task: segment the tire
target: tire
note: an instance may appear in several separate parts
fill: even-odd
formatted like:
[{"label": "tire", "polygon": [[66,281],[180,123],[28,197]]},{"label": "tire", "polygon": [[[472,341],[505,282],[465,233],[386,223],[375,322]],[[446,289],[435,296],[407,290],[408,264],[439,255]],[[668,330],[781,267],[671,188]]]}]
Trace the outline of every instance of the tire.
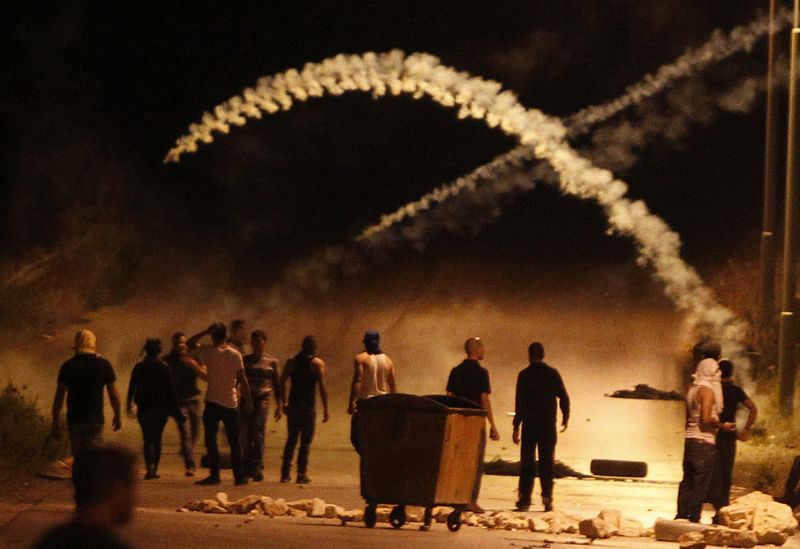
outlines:
[{"label": "tire", "polygon": [[365,509],[364,514],[364,520],[366,528],[374,528],[377,521],[376,509],[376,505],[372,504],[368,504]]},{"label": "tire", "polygon": [[461,510],[455,510],[448,515],[447,520],[447,525],[448,529],[452,532],[457,532],[461,527]]},{"label": "tire", "polygon": [[596,459],[591,461],[590,466],[590,471],[593,475],[602,476],[618,477],[639,478],[643,478],[647,476],[648,470],[647,463],[639,461],[607,460],[601,459]]},{"label": "tire", "polygon": [[405,510],[404,506],[398,505],[393,508],[389,515],[389,521],[392,526],[396,529],[401,528],[406,522],[406,517]]}]

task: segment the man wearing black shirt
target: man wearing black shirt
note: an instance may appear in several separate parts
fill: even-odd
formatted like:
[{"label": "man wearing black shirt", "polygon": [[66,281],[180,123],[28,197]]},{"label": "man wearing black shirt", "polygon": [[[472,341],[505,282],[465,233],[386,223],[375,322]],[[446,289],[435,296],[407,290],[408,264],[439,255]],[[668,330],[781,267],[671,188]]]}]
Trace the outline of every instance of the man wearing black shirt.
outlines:
[{"label": "man wearing black shirt", "polygon": [[192,364],[193,360],[189,354],[186,335],[180,331],[174,333],[172,337],[172,351],[163,359],[170,367],[175,385],[180,411],[187,421],[180,421],[176,418],[179,429],[181,445],[180,453],[184,460],[186,477],[194,477],[196,466],[194,455],[194,448],[197,438],[201,416],[200,407],[201,390],[197,386],[198,375]]},{"label": "man wearing black shirt", "polygon": [[[448,394],[469,400],[479,405],[486,411],[490,426],[490,439],[497,442],[500,438],[494,421],[490,398],[491,389],[488,371],[478,362],[484,358],[485,348],[483,342],[476,336],[465,341],[465,350],[467,358],[451,370],[446,388]],[[481,483],[486,442],[485,429],[480,440],[479,459],[469,510],[476,512],[484,512],[477,503]]]},{"label": "man wearing black shirt", "polygon": [[67,422],[73,457],[85,448],[99,444],[102,440],[102,430],[104,422],[103,405],[103,389],[106,389],[114,412],[113,423],[113,431],[121,429],[121,406],[119,394],[115,385],[116,377],[112,366],[107,360],[96,353],[96,337],[90,330],[82,329],[75,336],[75,356],[66,362],[60,367],[52,411],[52,437],[56,439],[60,438],[61,432],[59,421],[65,398],[67,405]]},{"label": "man wearing black shirt", "polygon": [[520,424],[522,431],[520,454],[520,469],[518,510],[528,511],[531,503],[531,494],[536,473],[535,452],[538,448],[539,473],[544,507],[546,511],[552,510],[554,454],[557,439],[556,426],[556,398],[558,398],[562,414],[562,432],[567,428],[570,412],[570,402],[562,379],[558,371],[543,362],[544,350],[542,343],[533,342],[528,349],[530,365],[519,373],[516,387],[515,416],[513,422],[513,442],[520,445]]},{"label": "man wearing black shirt", "polygon": [[732,481],[732,474],[735,458],[737,440],[745,441],[749,439],[751,429],[756,419],[757,413],[756,405],[749,398],[742,388],[735,383],[733,377],[733,363],[727,359],[720,359],[719,364],[723,397],[723,408],[718,421],[723,422],[735,423],[737,410],[740,404],[745,406],[749,412],[744,429],[740,431],[719,430],[716,437],[716,460],[712,478],[708,491],[706,500],[713,504],[716,511],[714,518],[714,524],[719,522],[719,510],[729,504],[729,498]]}]

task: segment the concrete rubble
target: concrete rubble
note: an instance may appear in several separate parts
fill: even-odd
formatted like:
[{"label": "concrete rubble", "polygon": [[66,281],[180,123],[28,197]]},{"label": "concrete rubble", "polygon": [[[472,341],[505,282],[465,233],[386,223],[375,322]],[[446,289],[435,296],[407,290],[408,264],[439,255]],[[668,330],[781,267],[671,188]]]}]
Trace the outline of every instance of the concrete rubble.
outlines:
[{"label": "concrete rubble", "polygon": [[[464,510],[461,515],[463,525],[489,529],[527,531],[549,534],[580,534],[592,540],[614,537],[654,537],[659,540],[679,542],[681,549],[703,549],[708,545],[748,548],[757,545],[782,545],[797,531],[798,523],[789,506],[774,501],[766,494],[754,492],[733,501],[719,513],[722,525],[716,526],[692,523],[687,521],[658,519],[652,528],[646,527],[637,519],[623,516],[619,510],[603,509],[596,517],[584,519],[557,510],[541,513],[505,511],[486,512],[478,515]],[[258,495],[249,495],[231,502],[226,492],[218,492],[214,498],[189,502],[177,511],[217,514],[250,515],[248,521],[259,515],[274,517],[292,516],[339,520],[342,525],[352,522],[364,522],[364,509],[346,509],[318,498],[309,498],[290,501]],[[406,523],[420,523],[424,521],[425,507],[405,506]],[[454,508],[443,506],[432,507],[432,521],[439,523],[445,523]],[[376,522],[387,524],[394,505],[381,504],[376,506]]]}]

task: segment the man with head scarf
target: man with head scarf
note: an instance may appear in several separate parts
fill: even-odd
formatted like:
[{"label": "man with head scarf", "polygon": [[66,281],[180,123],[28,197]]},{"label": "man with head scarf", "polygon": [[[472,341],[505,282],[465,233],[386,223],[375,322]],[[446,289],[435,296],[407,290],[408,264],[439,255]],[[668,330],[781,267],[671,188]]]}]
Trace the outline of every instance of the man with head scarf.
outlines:
[{"label": "man with head scarf", "polygon": [[121,406],[119,393],[115,385],[116,377],[112,364],[96,352],[96,337],[89,329],[82,329],[75,335],[74,346],[75,355],[60,367],[52,411],[52,437],[58,439],[61,435],[59,419],[66,398],[67,407],[67,423],[73,457],[82,450],[101,443],[104,420],[103,405],[103,388],[107,391],[114,414],[112,426],[114,431],[121,429]]},{"label": "man with head scarf", "polygon": [[357,421],[358,401],[370,398],[374,396],[390,393],[396,393],[396,382],[394,365],[392,361],[381,349],[379,331],[370,330],[365,333],[363,340],[365,350],[356,355],[354,359],[354,371],[347,413],[352,416],[351,425],[351,442],[358,453],[359,451],[359,441]]},{"label": "man with head scarf", "polygon": [[687,519],[692,522],[700,522],[702,504],[712,477],[716,458],[716,437],[719,430],[735,431],[735,423],[719,421],[720,415],[723,409],[723,396],[718,361],[721,352],[718,345],[708,345],[705,350],[693,376],[693,381],[686,395],[686,428],[683,464],[683,478],[679,486],[676,519]]}]

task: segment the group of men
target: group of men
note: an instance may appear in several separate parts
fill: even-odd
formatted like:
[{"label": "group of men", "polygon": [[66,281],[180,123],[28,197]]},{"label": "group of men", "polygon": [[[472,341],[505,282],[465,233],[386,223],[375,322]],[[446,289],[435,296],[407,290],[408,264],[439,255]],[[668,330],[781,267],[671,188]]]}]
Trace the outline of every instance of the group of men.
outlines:
[{"label": "group of men", "polygon": [[[195,476],[194,445],[202,416],[209,475],[196,483],[203,485],[220,484],[220,457],[217,441],[220,422],[224,425],[230,451],[235,484],[264,480],[264,441],[270,398],[274,396],[276,421],[287,415],[288,433],[281,464],[280,481],[288,483],[295,449],[299,441],[296,483],[310,483],[307,473],[309,451],[316,425],[316,392],[323,404],[323,423],[329,420],[328,397],[324,360],[317,356],[314,336],[305,336],[299,353],[289,359],[280,374],[277,359],[266,351],[267,336],[263,330],[251,331],[249,341],[252,352],[245,354],[246,326],[243,321],[233,321],[230,334],[223,323],[215,323],[190,338],[180,331],[172,335],[172,350],[162,359],[168,365],[176,397],[178,423],[186,476]],[[552,509],[553,465],[556,437],[556,398],[560,405],[564,430],[569,421],[569,399],[559,372],[544,363],[544,347],[538,342],[529,347],[530,364],[518,375],[513,442],[521,445],[522,466],[517,507],[524,510],[530,506],[537,451],[544,508]],[[113,430],[121,428],[121,406],[113,366],[96,351],[96,338],[90,330],[81,330],[75,337],[75,355],[61,366],[53,409],[53,436],[60,436],[59,420],[65,397],[67,401],[67,422],[73,454],[100,443],[103,424],[103,391],[107,390],[114,414]],[[352,415],[351,442],[358,452],[358,402],[379,395],[398,392],[394,362],[382,351],[380,334],[370,329],[363,338],[364,350],[355,356],[347,413]],[[483,341],[475,336],[465,342],[466,359],[450,371],[446,386],[447,394],[465,398],[486,410],[491,440],[500,440],[490,401],[491,387],[488,371],[480,363],[486,353]],[[480,510],[477,504],[486,440],[485,432],[481,440],[478,472],[473,491],[471,509]],[[149,451],[145,432],[145,455],[148,466],[147,479],[158,478]],[[196,379],[206,380],[205,405],[201,415],[201,393]],[[129,390],[128,410],[135,398]],[[147,340],[152,354],[155,340]],[[208,336],[211,343],[200,344]],[[291,387],[286,398],[286,383]]]},{"label": "group of men", "polygon": [[[737,440],[745,441],[749,439],[752,427],[757,417],[757,407],[740,386],[735,384],[733,377],[733,364],[729,359],[721,359],[721,347],[713,342],[703,342],[695,348],[696,369],[692,377],[693,381],[687,393],[686,400],[687,409],[682,481],[679,486],[676,518],[699,523],[703,502],[711,503],[716,511],[712,522],[719,523],[719,511],[729,504],[729,499]],[[739,406],[745,406],[749,413],[743,430],[737,430],[736,415]]]}]

